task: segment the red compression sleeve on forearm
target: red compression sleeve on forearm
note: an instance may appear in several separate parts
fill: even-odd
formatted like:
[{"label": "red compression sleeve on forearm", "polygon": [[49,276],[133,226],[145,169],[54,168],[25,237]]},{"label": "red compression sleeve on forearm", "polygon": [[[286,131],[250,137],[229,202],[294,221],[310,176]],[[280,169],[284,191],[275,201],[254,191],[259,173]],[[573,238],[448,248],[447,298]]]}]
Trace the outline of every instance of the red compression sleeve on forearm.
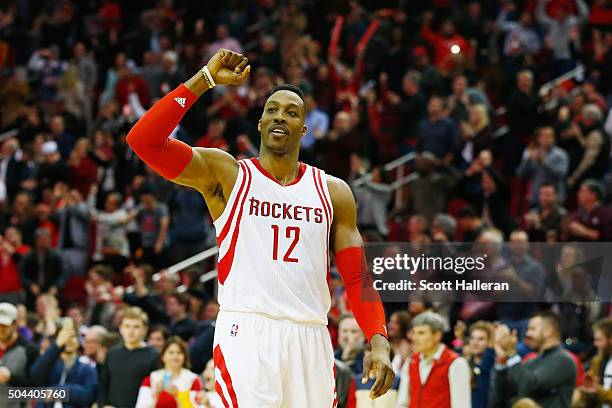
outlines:
[{"label": "red compression sleeve on forearm", "polygon": [[187,166],[192,158],[192,150],[190,146],[180,141],[168,138],[172,131],[177,126],[184,115],[197,99],[197,96],[182,84],[153,105],[132,128],[127,136],[126,141],[138,156],[148,165],[162,176],[170,180],[176,178]]},{"label": "red compression sleeve on forearm", "polygon": [[368,273],[363,247],[349,247],[337,252],[334,257],[336,266],[344,282],[347,295],[352,311],[358,324],[369,342],[375,334],[380,334],[387,337],[386,324],[384,310],[378,293],[372,285],[372,281]]}]

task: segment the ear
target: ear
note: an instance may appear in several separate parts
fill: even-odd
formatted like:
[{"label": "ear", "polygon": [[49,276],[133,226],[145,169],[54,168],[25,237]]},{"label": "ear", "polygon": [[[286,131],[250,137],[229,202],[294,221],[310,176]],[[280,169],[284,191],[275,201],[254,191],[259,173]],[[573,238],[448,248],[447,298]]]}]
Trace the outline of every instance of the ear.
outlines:
[{"label": "ear", "polygon": [[301,137],[305,136],[307,132],[307,127],[308,126],[304,125],[302,131]]}]

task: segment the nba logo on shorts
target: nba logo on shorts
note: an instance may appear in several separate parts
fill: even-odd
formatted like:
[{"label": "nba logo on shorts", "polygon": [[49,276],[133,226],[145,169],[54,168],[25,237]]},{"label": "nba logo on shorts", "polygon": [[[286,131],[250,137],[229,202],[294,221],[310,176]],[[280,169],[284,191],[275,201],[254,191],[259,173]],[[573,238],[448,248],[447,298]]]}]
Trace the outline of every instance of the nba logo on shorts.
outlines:
[{"label": "nba logo on shorts", "polygon": [[232,324],[232,327],[230,332],[230,336],[235,337],[236,337],[238,330],[238,325],[236,324]]}]

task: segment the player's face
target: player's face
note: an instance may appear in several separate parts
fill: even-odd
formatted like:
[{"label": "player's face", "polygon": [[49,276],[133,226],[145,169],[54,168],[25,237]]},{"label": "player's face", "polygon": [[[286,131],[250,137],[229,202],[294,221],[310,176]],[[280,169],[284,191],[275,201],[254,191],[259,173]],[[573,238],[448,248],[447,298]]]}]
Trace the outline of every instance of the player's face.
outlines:
[{"label": "player's face", "polygon": [[299,149],[300,141],[301,137],[306,133],[304,104],[298,95],[289,91],[284,90],[276,92],[269,97],[264,107],[263,113],[258,125],[258,129],[261,135],[262,142],[262,146],[276,154],[282,155]]}]

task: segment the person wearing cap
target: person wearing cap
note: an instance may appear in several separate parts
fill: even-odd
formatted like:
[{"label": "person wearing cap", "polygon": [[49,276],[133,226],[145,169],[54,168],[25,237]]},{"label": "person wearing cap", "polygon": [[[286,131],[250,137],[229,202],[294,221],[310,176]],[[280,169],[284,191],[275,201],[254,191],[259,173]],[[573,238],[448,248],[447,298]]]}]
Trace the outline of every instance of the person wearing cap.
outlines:
[{"label": "person wearing cap", "polygon": [[611,221],[610,210],[601,203],[604,197],[604,187],[597,181],[589,179],[583,182],[578,191],[578,208],[572,216],[569,226],[569,231],[573,240],[580,241],[607,241],[610,239]]},{"label": "person wearing cap", "polygon": [[51,140],[42,144],[41,151],[44,157],[44,161],[40,166],[36,174],[39,189],[41,191],[47,188],[53,188],[58,181],[66,183],[69,181],[70,175],[69,169],[66,162],[62,158],[59,149],[58,142]]},{"label": "person wearing cap", "polygon": [[29,368],[31,364],[35,359],[38,353],[36,347],[21,337],[18,332],[17,321],[17,309],[13,304],[7,303],[0,303],[0,401],[6,401],[7,386],[27,386],[32,385],[28,375]]}]

